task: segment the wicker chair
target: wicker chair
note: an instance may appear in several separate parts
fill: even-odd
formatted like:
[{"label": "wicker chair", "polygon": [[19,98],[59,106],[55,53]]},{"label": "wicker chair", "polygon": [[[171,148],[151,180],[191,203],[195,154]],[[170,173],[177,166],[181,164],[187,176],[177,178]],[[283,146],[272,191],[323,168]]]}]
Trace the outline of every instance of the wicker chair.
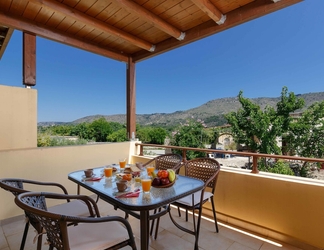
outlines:
[{"label": "wicker chair", "polygon": [[[8,178],[0,179],[0,187],[7,191],[11,192],[15,196],[27,192],[31,189],[35,191],[47,186],[56,191],[56,189],[65,194],[69,194],[66,189],[62,184],[51,182],[41,182],[32,180],[20,179]],[[63,212],[67,213],[69,215],[86,216],[90,216],[88,208],[82,201],[76,200],[71,202],[68,198],[65,203],[51,207],[50,206],[49,211],[60,213]],[[38,235],[37,248],[39,250],[42,248],[42,236],[40,233],[42,232],[42,228],[39,222],[33,218],[30,218],[26,213],[26,222],[24,231],[20,247],[20,250],[24,249],[30,223],[36,230]],[[25,188],[28,187],[28,190]]]},{"label": "wicker chair", "polygon": [[[216,215],[214,202],[213,198],[220,169],[220,164],[215,159],[209,158],[196,158],[185,163],[185,175],[191,177],[202,180],[205,184],[203,190],[192,195],[188,196],[171,203],[179,208],[184,208],[186,211],[186,221],[188,221],[188,210],[191,210],[193,213],[193,221],[194,229],[190,230],[178,224],[172,216],[171,212],[169,212],[170,217],[173,223],[179,228],[188,233],[195,235],[195,249],[198,249],[198,243],[200,227],[203,204],[210,200],[212,205],[213,214],[215,223],[216,232],[219,232],[218,228]],[[196,223],[194,210],[198,210],[197,226]],[[206,188],[210,188],[210,191],[206,190]]]},{"label": "wicker chair", "polygon": [[[45,231],[49,245],[49,249],[68,250],[74,250],[119,249],[129,245],[134,250],[136,249],[133,233],[130,224],[124,218],[117,216],[111,216],[101,217],[96,202],[88,196],[82,195],[70,195],[42,192],[27,192],[18,195],[15,199],[16,204],[25,211],[28,216],[37,219]],[[87,206],[91,217],[84,217],[72,216],[62,213],[54,213],[47,210],[47,201],[52,199],[56,200],[61,199],[79,200]],[[74,226],[67,226],[72,223]]]},{"label": "wicker chair", "polygon": [[143,164],[144,167],[148,165],[154,165],[156,170],[162,170],[173,169],[178,172],[181,166],[182,162],[182,156],[178,154],[174,154],[170,153],[172,154],[166,154],[158,156]]}]

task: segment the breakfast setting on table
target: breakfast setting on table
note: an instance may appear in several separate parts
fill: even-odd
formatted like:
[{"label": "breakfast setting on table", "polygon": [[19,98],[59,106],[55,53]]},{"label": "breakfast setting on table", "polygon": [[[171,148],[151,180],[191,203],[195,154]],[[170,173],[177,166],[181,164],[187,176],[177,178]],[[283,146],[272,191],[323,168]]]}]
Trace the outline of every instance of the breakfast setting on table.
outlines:
[{"label": "breakfast setting on table", "polygon": [[151,187],[158,188],[167,188],[173,186],[176,180],[176,175],[175,171],[171,169],[165,170],[156,170],[154,165],[148,165],[144,167],[142,163],[131,164],[127,164],[126,159],[120,159],[118,164],[110,164],[105,166],[101,168],[98,175],[98,169],[85,169],[82,181],[85,182],[96,182],[105,179],[105,184],[108,188],[113,186],[113,194],[115,198],[131,198],[138,197],[141,192],[145,194],[150,194]]}]

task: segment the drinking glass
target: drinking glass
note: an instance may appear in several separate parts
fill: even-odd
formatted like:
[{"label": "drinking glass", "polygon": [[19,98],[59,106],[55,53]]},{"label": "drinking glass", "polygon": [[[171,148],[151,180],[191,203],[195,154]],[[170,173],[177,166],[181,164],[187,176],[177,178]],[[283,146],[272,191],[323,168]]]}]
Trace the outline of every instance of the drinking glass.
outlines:
[{"label": "drinking glass", "polygon": [[105,177],[110,179],[112,176],[112,171],[113,173],[112,169],[113,170],[111,166],[108,166],[104,168],[104,171]]},{"label": "drinking glass", "polygon": [[148,166],[146,167],[147,173],[148,176],[152,176],[152,172],[156,169],[155,168],[154,166]]},{"label": "drinking glass", "polygon": [[122,169],[123,171],[126,165],[126,159],[124,158],[120,159],[119,158],[119,163],[121,171]]},{"label": "drinking glass", "polygon": [[152,180],[150,179],[143,179],[141,180],[142,188],[143,192],[146,193],[150,192],[151,186],[151,184]]}]

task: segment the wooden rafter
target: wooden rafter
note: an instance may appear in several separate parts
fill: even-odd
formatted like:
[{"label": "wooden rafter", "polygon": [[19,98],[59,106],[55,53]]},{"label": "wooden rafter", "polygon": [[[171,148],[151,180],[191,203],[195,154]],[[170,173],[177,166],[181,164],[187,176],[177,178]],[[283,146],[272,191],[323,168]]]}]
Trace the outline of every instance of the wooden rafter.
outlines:
[{"label": "wooden rafter", "polygon": [[304,0],[282,0],[275,3],[269,0],[257,0],[250,3],[227,14],[226,22],[222,25],[215,25],[214,21],[210,21],[206,22],[187,31],[186,32],[186,39],[182,41],[176,41],[173,39],[167,39],[162,42],[157,44],[157,48],[155,52],[150,54],[144,51],[133,54],[133,61],[136,62],[164,53],[168,51],[185,45],[220,32],[262,16],[266,15],[281,9],[297,3]]},{"label": "wooden rafter", "polygon": [[208,0],[190,0],[205,13],[213,20],[219,25],[224,23],[226,19],[226,17],[221,11],[217,9],[215,5]]},{"label": "wooden rafter", "polygon": [[14,29],[7,27],[3,27],[4,30],[6,30],[6,32],[1,34],[4,36],[0,39],[2,39],[0,46],[0,59],[1,59],[8,44],[14,30]]},{"label": "wooden rafter", "polygon": [[81,40],[76,38],[76,37],[60,31],[52,29],[43,25],[38,24],[30,20],[28,20],[19,16],[15,16],[6,14],[6,12],[0,12],[0,23],[6,23],[11,27],[18,30],[27,31],[31,33],[37,34],[39,36],[59,42],[97,54],[111,58],[119,61],[128,62],[128,55],[117,52],[106,48],[102,48],[88,42],[87,43]]},{"label": "wooden rafter", "polygon": [[166,33],[179,40],[183,40],[185,36],[185,33],[168,23],[158,16],[156,15],[132,1],[128,0],[114,0],[117,2],[122,5],[131,12],[135,12],[142,19],[144,19],[152,25],[165,32]]},{"label": "wooden rafter", "polygon": [[114,27],[104,22],[100,21],[74,9],[68,6],[58,2],[54,0],[29,0],[29,1],[39,5],[43,8],[50,9],[54,12],[60,12],[66,15],[71,17],[75,20],[79,21],[87,25],[94,27],[110,34],[117,37],[129,42],[139,47],[148,51],[154,51],[155,46],[152,44],[144,40],[130,34]]}]

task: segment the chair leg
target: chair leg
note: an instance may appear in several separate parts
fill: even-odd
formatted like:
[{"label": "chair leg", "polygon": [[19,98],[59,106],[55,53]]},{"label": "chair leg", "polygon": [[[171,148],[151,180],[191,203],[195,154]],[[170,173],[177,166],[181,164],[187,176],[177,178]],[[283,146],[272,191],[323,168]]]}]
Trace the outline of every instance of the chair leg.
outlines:
[{"label": "chair leg", "polygon": [[195,248],[193,249],[197,250],[199,249],[198,244],[200,229],[201,219],[202,211],[202,207],[200,207],[199,210],[197,222],[197,227],[195,227]]},{"label": "chair leg", "polygon": [[181,214],[180,207],[178,207],[178,214],[180,218],[181,216]]},{"label": "chair leg", "polygon": [[[155,219],[153,219],[151,224],[150,235],[152,235],[155,221]],[[157,208],[156,210],[155,208],[153,213],[155,214],[157,212]]]},{"label": "chair leg", "polygon": [[20,248],[20,250],[23,250],[25,245],[26,240],[29,227],[30,224],[28,220],[25,225],[25,227],[21,243]]},{"label": "chair leg", "polygon": [[186,209],[186,221],[188,221],[188,209]]},{"label": "chair leg", "polygon": [[212,196],[211,201],[212,205],[213,213],[215,224],[216,231],[218,234],[219,231],[218,227],[216,214],[214,202],[214,201]]},{"label": "chair leg", "polygon": [[37,250],[41,250],[42,248],[42,240],[43,234],[41,234],[38,236],[37,245]]},{"label": "chair leg", "polygon": [[[156,240],[158,233],[159,224],[160,220],[160,217],[157,218],[157,222],[156,226],[154,239]],[[162,208],[161,210],[161,206],[159,209],[159,212],[161,212]]]}]

